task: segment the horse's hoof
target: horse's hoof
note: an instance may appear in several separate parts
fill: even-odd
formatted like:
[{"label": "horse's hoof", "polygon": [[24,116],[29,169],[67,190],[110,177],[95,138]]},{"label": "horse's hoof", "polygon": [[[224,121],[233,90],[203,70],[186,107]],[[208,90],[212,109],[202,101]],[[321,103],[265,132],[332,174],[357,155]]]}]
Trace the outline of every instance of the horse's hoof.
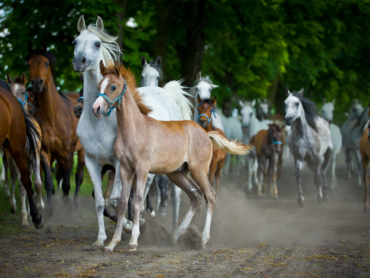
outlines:
[{"label": "horse's hoof", "polygon": [[369,207],[365,206],[364,208],[364,212],[366,215],[369,211]]},{"label": "horse's hoof", "polygon": [[279,197],[280,196],[276,195],[272,197],[275,199],[279,199]]},{"label": "horse's hoof", "polygon": [[114,251],[112,249],[105,247],[103,247],[101,248],[104,253],[111,253]]},{"label": "horse's hoof", "polygon": [[103,248],[104,246],[104,241],[98,240],[93,243],[91,244],[94,246]]},{"label": "horse's hoof", "polygon": [[297,201],[299,207],[303,208],[304,206],[303,200],[299,198]]},{"label": "horse's hoof", "polygon": [[12,214],[13,213],[14,214],[16,212],[17,208],[16,206],[11,206],[10,210]]},{"label": "horse's hoof", "polygon": [[129,247],[130,251],[136,251],[138,247],[138,244],[129,244]]},{"label": "horse's hoof", "polygon": [[27,221],[23,223],[22,224],[22,228],[27,229],[25,228],[29,228],[29,225]]},{"label": "horse's hoof", "polygon": [[132,228],[133,228],[133,224],[131,220],[130,222],[129,219],[126,224],[127,225],[123,225],[123,230],[126,232],[124,233],[131,234]]},{"label": "horse's hoof", "polygon": [[156,214],[154,210],[152,210],[152,211],[147,208],[148,209],[146,209],[149,215],[153,218],[155,218]]},{"label": "horse's hoof", "polygon": [[42,229],[44,226],[44,219],[40,214],[41,220],[42,221],[38,224],[37,224],[33,222],[35,228],[38,229]]}]

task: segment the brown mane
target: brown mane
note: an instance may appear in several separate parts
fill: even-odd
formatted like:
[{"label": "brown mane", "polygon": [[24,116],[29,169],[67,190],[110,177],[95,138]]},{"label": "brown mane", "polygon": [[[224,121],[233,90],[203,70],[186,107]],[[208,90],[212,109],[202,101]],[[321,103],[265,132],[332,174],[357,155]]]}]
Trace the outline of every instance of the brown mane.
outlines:
[{"label": "brown mane", "polygon": [[152,112],[152,109],[145,104],[142,96],[137,90],[136,82],[134,74],[132,73],[130,69],[126,69],[124,65],[120,65],[119,62],[115,61],[114,63],[109,63],[103,70],[101,67],[101,74],[104,76],[108,74],[111,74],[120,75],[125,79],[127,83],[128,89],[131,93],[139,109],[142,114],[147,115],[151,112]]}]

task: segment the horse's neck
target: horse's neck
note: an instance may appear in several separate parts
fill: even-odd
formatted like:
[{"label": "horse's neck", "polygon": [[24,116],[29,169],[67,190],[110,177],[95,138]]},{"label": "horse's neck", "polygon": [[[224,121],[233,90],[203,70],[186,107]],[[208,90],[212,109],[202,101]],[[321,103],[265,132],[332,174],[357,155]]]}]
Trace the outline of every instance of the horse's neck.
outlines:
[{"label": "horse's neck", "polygon": [[90,70],[84,72],[84,97],[83,95],[84,101],[84,111],[86,114],[87,118],[91,121],[98,121],[99,119],[94,116],[93,113],[91,113],[90,109],[97,98],[98,88],[97,89],[98,84],[102,79],[102,77],[99,70],[91,71]]},{"label": "horse's neck", "polygon": [[210,120],[209,125],[204,129],[208,132],[213,131],[212,124],[212,120]]},{"label": "horse's neck", "polygon": [[313,131],[309,128],[308,123],[306,119],[305,114],[302,108],[301,115],[297,120],[295,120],[292,124],[292,130],[298,131],[299,134],[303,137],[304,134],[307,134]]},{"label": "horse's neck", "polygon": [[44,84],[42,93],[36,93],[36,100],[37,106],[41,109],[38,109],[38,113],[40,118],[46,119],[46,118],[50,120],[56,119],[55,115],[59,114],[60,108],[60,97],[54,82],[52,75],[50,74],[49,82],[46,84]]},{"label": "horse's neck", "polygon": [[261,125],[261,123],[256,116],[255,111],[252,115],[250,123],[250,129],[249,129],[251,133],[250,136],[252,136],[256,134],[259,130]]},{"label": "horse's neck", "polygon": [[116,108],[117,112],[117,124],[118,128],[117,137],[122,136],[123,138],[136,137],[137,135],[135,131],[139,128],[142,129],[144,125],[140,123],[145,122],[144,115],[140,111],[130,91],[128,89],[123,97],[121,104]]}]

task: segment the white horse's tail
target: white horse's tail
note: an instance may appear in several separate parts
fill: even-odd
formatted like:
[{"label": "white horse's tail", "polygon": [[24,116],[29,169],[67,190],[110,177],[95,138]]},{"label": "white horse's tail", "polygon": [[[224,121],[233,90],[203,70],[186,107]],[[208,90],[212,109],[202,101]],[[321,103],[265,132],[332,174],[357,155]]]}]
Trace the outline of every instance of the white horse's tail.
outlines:
[{"label": "white horse's tail", "polygon": [[212,131],[208,132],[208,134],[211,139],[213,146],[220,148],[227,152],[231,154],[241,155],[245,155],[249,153],[249,151],[254,147],[250,145],[246,145],[240,142],[236,142],[236,140],[231,141],[228,139],[223,135],[217,131]]},{"label": "white horse's tail", "polygon": [[184,120],[192,120],[192,110],[193,106],[191,102],[186,96],[188,96],[193,97],[182,89],[186,88],[180,84],[183,82],[183,79],[178,81],[176,80],[168,82],[163,88],[165,91],[169,93],[179,106],[183,119]]}]

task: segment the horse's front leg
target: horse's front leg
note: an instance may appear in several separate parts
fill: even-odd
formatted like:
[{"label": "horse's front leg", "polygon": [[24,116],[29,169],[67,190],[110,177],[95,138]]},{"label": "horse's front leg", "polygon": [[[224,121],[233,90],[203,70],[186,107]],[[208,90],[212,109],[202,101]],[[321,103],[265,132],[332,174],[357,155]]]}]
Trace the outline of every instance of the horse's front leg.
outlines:
[{"label": "horse's front leg", "polygon": [[103,214],[104,210],[104,199],[102,194],[102,190],[101,173],[102,165],[85,153],[85,157],[86,167],[88,171],[92,181],[94,188],[94,193],[95,205],[97,216],[99,230],[98,239],[92,244],[99,246],[104,246],[104,242],[107,238],[105,230],[104,218]]},{"label": "horse's front leg", "polygon": [[334,161],[333,154],[333,149],[329,148],[324,155],[324,160],[321,166],[321,172],[323,180],[323,201],[326,202],[328,198],[328,190],[327,177],[326,172],[327,174],[327,169],[329,165],[330,161],[331,163],[333,159]]},{"label": "horse's front leg", "polygon": [[1,179],[3,182],[5,192],[5,196],[8,197],[10,196],[9,184],[8,173],[8,164],[5,152],[4,151],[3,158],[3,165],[1,175]]},{"label": "horse's front leg", "polygon": [[[105,245],[104,251],[109,252],[113,252],[114,247],[121,241],[122,231],[123,227],[126,226],[128,221],[126,220],[125,215],[127,208],[131,189],[132,181],[135,175],[134,171],[126,167],[121,165],[120,168],[116,168],[116,176],[120,175],[122,182],[121,198],[120,198],[118,207],[117,208],[118,212],[117,217],[117,222],[115,232],[111,242],[106,246]],[[117,169],[121,169],[118,174]],[[137,215],[140,216],[140,210]],[[138,208],[141,209],[141,207]]]},{"label": "horse's front leg", "polygon": [[304,198],[302,194],[302,189],[301,182],[302,172],[301,174],[303,164],[303,160],[295,159],[295,174],[297,182],[297,194],[298,196],[297,201],[299,206],[302,207],[303,207]]},{"label": "horse's front leg", "polygon": [[67,207],[68,210],[72,210],[73,208],[71,204],[71,200],[69,197],[69,193],[71,185],[70,184],[70,176],[72,171],[73,163],[73,151],[70,151],[68,155],[63,159],[58,159],[57,162],[59,165],[59,162],[62,169],[62,179],[63,179],[62,183],[63,199],[65,207]]},{"label": "horse's front leg", "polygon": [[270,188],[270,196],[277,199],[278,197],[276,182],[276,174],[275,170],[276,160],[276,155],[274,154],[269,160],[268,179],[268,185]]},{"label": "horse's front leg", "polygon": [[33,171],[35,176],[35,183],[34,181],[35,191],[36,191],[38,200],[37,201],[37,208],[41,210],[42,209],[44,209],[44,204],[42,196],[42,189],[43,185],[41,175],[40,157],[40,153],[38,152],[35,159],[32,164]]},{"label": "horse's front leg", "polygon": [[138,242],[137,241],[140,234],[140,221],[141,209],[143,205],[143,202],[145,186],[148,176],[148,172],[144,170],[139,170],[136,174],[136,186],[133,198],[134,216],[134,225],[132,231],[132,235],[129,246],[131,251],[132,251],[136,250],[138,246]]},{"label": "horse's front leg", "polygon": [[75,176],[75,181],[76,185],[73,203],[73,210],[76,210],[78,206],[78,196],[81,184],[82,184],[83,180],[83,171],[85,164],[85,159],[84,150],[82,149],[81,148],[78,152],[78,161],[77,170]]},{"label": "horse's front leg", "polygon": [[50,160],[51,156],[50,154],[43,150],[41,150],[41,162],[42,166],[45,176],[45,188],[47,195],[47,207],[48,213],[51,217],[53,214],[52,196],[53,184],[51,173]]}]

